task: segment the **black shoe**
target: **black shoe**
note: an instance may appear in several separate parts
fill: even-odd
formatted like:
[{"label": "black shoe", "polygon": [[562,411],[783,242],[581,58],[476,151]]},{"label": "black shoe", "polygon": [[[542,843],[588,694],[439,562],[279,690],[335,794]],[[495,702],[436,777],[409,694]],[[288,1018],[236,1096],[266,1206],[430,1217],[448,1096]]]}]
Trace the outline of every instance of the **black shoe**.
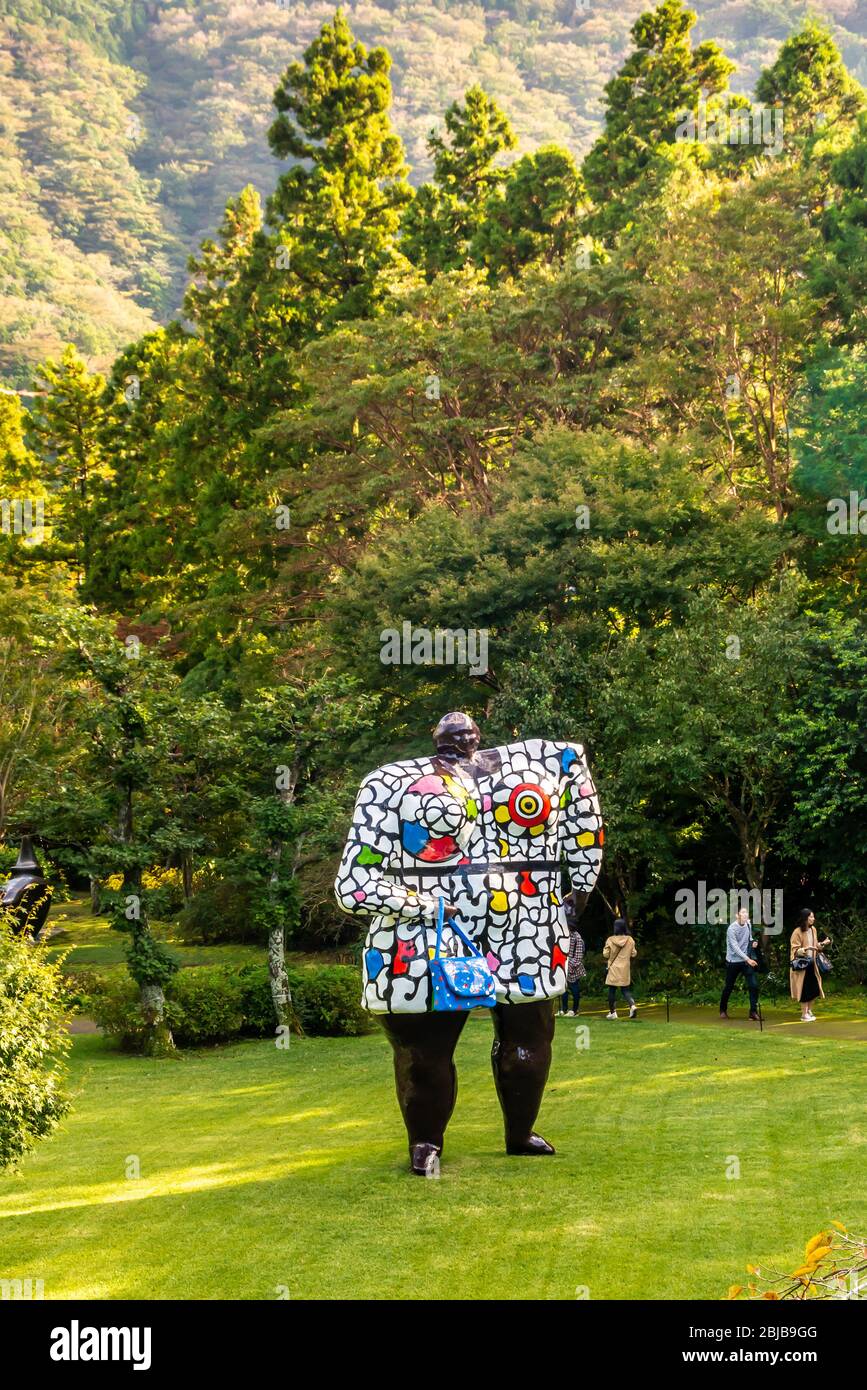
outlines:
[{"label": "black shoe", "polygon": [[411,1170],[414,1175],[426,1177],[436,1159],[441,1154],[441,1148],[433,1144],[425,1142],[420,1142],[411,1146]]},{"label": "black shoe", "polygon": [[536,1133],[531,1133],[528,1138],[522,1141],[507,1143],[506,1148],[507,1155],[536,1156],[545,1156],[555,1154],[555,1149],[546,1140]]}]

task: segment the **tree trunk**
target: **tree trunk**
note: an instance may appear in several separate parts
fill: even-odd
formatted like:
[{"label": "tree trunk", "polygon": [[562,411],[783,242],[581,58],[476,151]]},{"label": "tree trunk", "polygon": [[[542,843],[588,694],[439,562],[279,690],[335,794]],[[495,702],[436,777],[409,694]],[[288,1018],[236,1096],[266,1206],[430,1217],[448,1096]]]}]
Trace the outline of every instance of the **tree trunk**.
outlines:
[{"label": "tree trunk", "polygon": [[[165,1018],[165,995],[160,984],[139,984],[141,1010],[147,1029],[143,1051],[150,1056],[164,1056],[174,1052],[175,1046],[171,1031]],[[149,937],[150,931],[146,910],[142,901],[141,872],[139,868],[125,870],[122,890],[126,906],[128,898],[134,898],[136,905],[133,930]],[[118,822],[121,842],[125,845],[133,843],[134,827],[132,785],[127,783],[119,812]]]},{"label": "tree trunk", "polygon": [[186,904],[191,900],[193,889],[193,865],[192,856],[189,851],[184,851],[182,857],[182,880],[184,900]]},{"label": "tree trunk", "polygon": [[171,1031],[165,1019],[165,996],[161,986],[154,984],[140,985],[140,996],[141,1008],[148,1027],[148,1035],[145,1042],[144,1050],[146,1055],[158,1057],[174,1053],[175,1047]]},{"label": "tree trunk", "polygon": [[285,939],[282,924],[272,930],[269,936],[268,953],[270,986],[278,1028],[290,1028],[292,1017],[292,1008],[291,993],[285,963]]},{"label": "tree trunk", "polygon": [[94,915],[98,914],[100,909],[100,883],[97,877],[90,875],[89,880],[89,886],[91,910]]},{"label": "tree trunk", "polygon": [[[291,1027],[294,1019],[290,987],[285,962],[285,934],[283,922],[274,926],[269,935],[268,953],[270,986],[278,1029],[282,1030]],[[273,867],[269,885],[272,893],[276,893],[284,846],[282,841],[274,841],[269,848]],[[284,805],[292,804],[298,773],[297,768],[293,768],[289,787],[278,789],[277,795]]]}]

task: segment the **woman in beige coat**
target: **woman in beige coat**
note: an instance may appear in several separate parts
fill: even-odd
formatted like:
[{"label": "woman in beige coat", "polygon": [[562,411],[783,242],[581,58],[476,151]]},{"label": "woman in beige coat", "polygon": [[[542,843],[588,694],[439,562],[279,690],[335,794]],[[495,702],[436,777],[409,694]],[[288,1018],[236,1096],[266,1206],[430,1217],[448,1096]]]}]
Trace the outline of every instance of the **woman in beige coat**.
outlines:
[{"label": "woman in beige coat", "polygon": [[[817,961],[819,951],[831,944],[829,937],[819,942],[815,924],[815,917],[811,909],[803,909],[799,916],[798,923],[790,938],[790,990],[792,998],[801,1004],[801,1021],[817,1021],[811,1009],[811,1002],[818,997],[824,997],[820,972]],[[791,968],[797,960],[807,963],[799,968]]]},{"label": "woman in beige coat", "polygon": [[608,986],[608,1010],[607,1019],[617,1019],[615,1004],[617,987],[630,1006],[629,1015],[630,1019],[635,1019],[637,1007],[629,987],[631,983],[631,961],[638,954],[626,920],[619,917],[614,923],[613,933],[606,941],[603,951],[603,957],[609,963],[605,981]]}]

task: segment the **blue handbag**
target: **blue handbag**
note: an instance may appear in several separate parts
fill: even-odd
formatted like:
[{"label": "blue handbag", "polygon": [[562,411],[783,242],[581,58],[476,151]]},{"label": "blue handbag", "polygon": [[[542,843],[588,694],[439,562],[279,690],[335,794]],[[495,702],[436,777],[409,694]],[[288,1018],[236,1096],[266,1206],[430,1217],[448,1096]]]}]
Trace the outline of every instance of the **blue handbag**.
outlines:
[{"label": "blue handbag", "polygon": [[431,1007],[433,1011],[466,1011],[478,1007],[493,1007],[496,1002],[495,980],[486,959],[452,918],[449,925],[467,948],[469,955],[461,957],[444,957],[441,953],[445,898],[440,898],[438,903],[437,932],[435,952],[429,963],[431,986]]}]

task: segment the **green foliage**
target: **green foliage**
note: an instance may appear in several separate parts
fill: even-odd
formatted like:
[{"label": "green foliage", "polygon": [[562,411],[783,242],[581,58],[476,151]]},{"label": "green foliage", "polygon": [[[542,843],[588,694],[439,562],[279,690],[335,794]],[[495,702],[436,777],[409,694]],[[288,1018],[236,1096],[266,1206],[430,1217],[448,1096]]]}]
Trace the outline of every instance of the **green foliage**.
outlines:
[{"label": "green foliage", "polygon": [[241,1008],[237,980],[220,967],[204,967],[180,972],[172,987],[169,1014],[173,1035],[180,1046],[196,1046],[225,1041],[239,1033],[245,1021]]},{"label": "green foliage", "polygon": [[756,87],[757,99],[768,106],[782,106],[787,143],[789,147],[829,125],[852,122],[864,108],[866,94],[847,72],[839,51],[827,27],[811,19],[785,41],[774,64],[763,71]]},{"label": "green foliage", "polygon": [[62,1087],[62,1060],[69,1046],[65,1030],[66,1010],[59,964],[48,962],[41,948],[30,945],[12,933],[6,921],[0,919],[0,1170],[17,1167],[22,1158],[57,1127],[70,1106]]},{"label": "green foliage", "polygon": [[[275,292],[298,318],[297,337],[305,337],[331,323],[368,314],[381,299],[393,276],[401,273],[402,259],[395,243],[402,209],[410,198],[402,144],[389,123],[391,58],[382,47],[368,52],[354,37],[340,9],[305,52],[303,62],[290,65],[274,93],[274,104],[279,114],[268,132],[269,144],[277,157],[297,160],[281,177],[267,205],[267,220],[276,233],[269,246],[278,259],[270,281],[281,279],[280,250],[287,258],[286,288]],[[265,267],[262,255],[257,253],[252,269],[258,303],[268,296],[259,279]]]},{"label": "green foliage", "polygon": [[[818,513],[820,523],[815,532],[817,541],[826,545],[833,544],[838,552],[847,542],[838,537],[831,540],[827,527],[829,498],[848,498],[851,490],[863,496],[867,490],[867,443],[862,426],[864,402],[867,397],[867,352],[862,344],[821,355],[809,365],[803,376],[792,414],[795,459],[794,484],[803,498],[820,502]],[[855,556],[858,539],[852,538],[848,543]]]},{"label": "green foliage", "polygon": [[835,336],[847,342],[863,336],[865,314],[864,305],[867,298],[867,156],[867,116],[861,113],[856,129],[830,165],[830,178],[834,199],[826,199],[821,228],[828,253],[811,267],[815,293],[830,297],[841,321]]},{"label": "green foliage", "polygon": [[173,955],[145,929],[134,929],[127,951],[127,965],[131,976],[139,986],[156,986],[165,987],[179,968],[179,963]]},{"label": "green foliage", "polygon": [[372,1031],[373,1027],[370,1015],[361,1007],[359,971],[354,967],[336,965],[311,968],[292,983],[294,1005],[304,1032],[312,1036],[356,1036]]},{"label": "green foliage", "polygon": [[[631,32],[635,48],[618,73],[605,87],[606,103],[605,128],[584,161],[583,175],[597,211],[586,225],[597,233],[613,233],[628,224],[632,210],[664,165],[666,157],[665,147],[674,143],[678,126],[684,115],[697,109],[701,94],[710,99],[708,110],[712,116],[720,105],[712,100],[725,91],[734,65],[715,43],[706,41],[693,49],[690,34],[697,15],[684,7],[681,0],[663,0],[656,9],[638,17]],[[706,158],[701,146],[693,141],[686,149],[697,159]]]},{"label": "green foliage", "polygon": [[50,464],[43,472],[43,480],[52,493],[51,520],[53,537],[62,545],[69,547],[70,556],[85,585],[89,574],[94,543],[93,503],[99,482],[108,476],[108,467],[101,441],[105,415],[102,398],[106,381],[98,374],[90,374],[75,349],[68,345],[59,363],[48,359],[39,369],[39,378],[44,394],[38,406],[32,413],[32,429],[43,456]]},{"label": "green foliage", "polygon": [[146,1021],[142,1013],[139,993],[131,979],[120,976],[95,977],[88,992],[86,985],[81,998],[82,1007],[106,1035],[116,1040],[123,1051],[144,1051],[148,1030]]},{"label": "green foliage", "polygon": [[178,920],[179,931],[186,941],[210,944],[226,941],[261,941],[261,926],[253,920],[246,893],[242,889],[232,868],[227,868],[228,877],[203,886],[183,909]]},{"label": "green foliage", "polygon": [[[215,966],[184,969],[175,976],[167,993],[166,1016],[177,1044],[190,1047],[229,1041],[240,1036],[274,1036],[274,1009],[267,967],[250,966],[239,969]],[[315,966],[289,972],[290,987],[297,1016],[304,1032],[311,1036],[357,1036],[371,1031],[371,1021],[360,1005],[360,980],[358,970],[348,966]],[[84,1005],[106,1035],[115,1038],[123,1049],[134,1051],[143,1048],[147,1032],[139,998],[131,983],[119,977],[97,979]]]},{"label": "green foliage", "polygon": [[502,273],[514,275],[531,262],[561,260],[575,240],[578,217],[585,195],[581,177],[570,152],[554,147],[544,147],[532,155],[526,155],[511,167],[502,189],[488,200],[471,246],[472,258],[486,267],[495,277]]},{"label": "green foliage", "polygon": [[508,119],[495,100],[477,85],[466,92],[463,104],[454,101],[444,116],[445,133],[431,131],[427,145],[434,164],[434,182],[422,186],[404,214],[401,248],[413,263],[424,269],[428,279],[441,272],[460,268],[466,262],[472,240],[485,219],[485,204],[507,177],[498,157],[516,146],[518,140]]}]

